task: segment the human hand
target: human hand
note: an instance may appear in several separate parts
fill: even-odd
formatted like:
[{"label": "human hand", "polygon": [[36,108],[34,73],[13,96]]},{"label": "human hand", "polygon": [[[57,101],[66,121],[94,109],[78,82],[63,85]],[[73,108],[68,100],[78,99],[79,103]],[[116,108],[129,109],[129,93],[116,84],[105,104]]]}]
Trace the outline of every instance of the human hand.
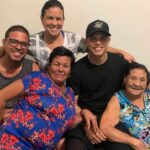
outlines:
[{"label": "human hand", "polygon": [[132,147],[136,150],[148,150],[148,149],[144,143],[138,139],[137,138],[134,142]]},{"label": "human hand", "polygon": [[0,125],[3,123],[4,119],[4,109],[2,107],[0,110]]},{"label": "human hand", "polygon": [[65,150],[65,138],[64,138],[60,139],[60,140],[57,144],[55,150]]},{"label": "human hand", "polygon": [[77,113],[75,116],[75,118],[73,124],[71,128],[77,127],[76,126],[80,123],[81,123],[83,119],[80,113]]},{"label": "human hand", "polygon": [[135,57],[127,52],[124,51],[122,54],[123,58],[129,62],[129,63],[134,62],[135,62]]},{"label": "human hand", "polygon": [[5,120],[10,117],[11,114],[13,110],[13,108],[9,109],[4,109],[4,120]]},{"label": "human hand", "polygon": [[85,126],[84,129],[87,137],[92,144],[97,144],[101,143],[101,142],[106,140],[106,136],[99,130],[95,133],[96,132],[93,132],[92,128],[87,128],[87,126]]},{"label": "human hand", "polygon": [[92,124],[93,131],[96,133],[98,130],[97,118],[92,112],[87,109],[82,109],[81,114],[85,120],[86,122],[86,126],[89,130],[91,127]]}]

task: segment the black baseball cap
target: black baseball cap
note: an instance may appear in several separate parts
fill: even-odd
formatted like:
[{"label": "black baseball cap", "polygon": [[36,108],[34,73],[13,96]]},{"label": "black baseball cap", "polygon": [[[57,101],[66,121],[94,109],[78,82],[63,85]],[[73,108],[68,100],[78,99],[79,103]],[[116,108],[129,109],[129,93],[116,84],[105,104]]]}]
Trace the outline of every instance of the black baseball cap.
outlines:
[{"label": "black baseball cap", "polygon": [[106,34],[106,36],[111,36],[111,34],[109,32],[109,27],[107,23],[101,20],[96,20],[92,22],[87,26],[86,33],[86,37],[88,37],[92,35],[93,33],[98,32],[98,31]]}]

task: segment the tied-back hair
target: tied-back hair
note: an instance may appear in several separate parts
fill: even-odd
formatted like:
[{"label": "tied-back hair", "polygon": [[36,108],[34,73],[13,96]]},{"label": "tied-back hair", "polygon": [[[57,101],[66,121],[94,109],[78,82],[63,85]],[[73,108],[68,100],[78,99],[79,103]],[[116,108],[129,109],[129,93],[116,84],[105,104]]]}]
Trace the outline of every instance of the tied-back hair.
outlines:
[{"label": "tied-back hair", "polygon": [[[60,8],[64,13],[64,8],[62,4],[62,3],[57,0],[49,0],[46,2],[45,3],[41,11],[41,17],[44,17],[45,13],[46,10],[53,7],[57,7]],[[64,17],[63,16],[63,18],[64,18]]]},{"label": "tied-back hair", "polygon": [[135,62],[132,63],[130,63],[127,70],[125,71],[124,76],[125,77],[127,77],[129,74],[131,70],[136,69],[140,69],[144,70],[147,76],[147,86],[149,82],[149,72],[145,65]]},{"label": "tied-back hair", "polygon": [[59,47],[54,48],[49,57],[48,63],[45,68],[45,70],[48,70],[48,66],[50,66],[53,60],[56,56],[67,56],[71,58],[71,69],[75,61],[75,59],[74,54],[68,49],[63,46],[59,46]]},{"label": "tied-back hair", "polygon": [[13,32],[17,31],[22,32],[26,34],[27,34],[27,35],[29,39],[29,32],[28,31],[24,26],[20,25],[14,25],[9,28],[8,29],[5,34],[5,39],[10,36],[8,35],[12,32]]}]

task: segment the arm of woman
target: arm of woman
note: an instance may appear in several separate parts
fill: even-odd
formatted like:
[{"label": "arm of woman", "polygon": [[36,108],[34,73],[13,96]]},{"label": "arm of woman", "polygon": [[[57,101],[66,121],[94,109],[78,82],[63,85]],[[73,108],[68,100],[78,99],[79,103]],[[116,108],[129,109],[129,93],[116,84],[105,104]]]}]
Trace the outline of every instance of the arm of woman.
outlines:
[{"label": "arm of woman", "polygon": [[135,61],[135,57],[126,51],[119,49],[111,47],[108,47],[107,51],[113,53],[119,54],[123,56],[125,60],[126,60],[130,63]]},{"label": "arm of woman", "polygon": [[[10,84],[4,88],[0,90],[0,114],[3,114],[4,109],[5,105],[5,104],[7,101],[8,100],[13,98],[19,96],[23,95],[24,91],[24,87],[23,83],[21,79],[17,80],[14,82]],[[4,115],[0,115],[0,120],[4,117],[2,116]]]},{"label": "arm of woman", "polygon": [[39,69],[38,65],[34,62],[33,61],[32,70],[33,71],[39,71]]},{"label": "arm of woman", "polygon": [[119,123],[120,107],[118,100],[116,96],[113,96],[109,102],[106,109],[103,114],[100,123],[100,128],[105,135],[106,135],[109,140],[116,142],[124,143],[129,145],[133,147],[134,149],[139,150],[146,150],[146,148],[144,144],[138,139],[131,136],[115,128],[115,125]]},{"label": "arm of woman", "polygon": [[75,96],[75,108],[76,114],[74,123],[72,127],[72,128],[76,127],[79,123],[81,123],[83,119],[81,115],[81,109],[78,105],[77,103],[78,97],[79,96]]}]

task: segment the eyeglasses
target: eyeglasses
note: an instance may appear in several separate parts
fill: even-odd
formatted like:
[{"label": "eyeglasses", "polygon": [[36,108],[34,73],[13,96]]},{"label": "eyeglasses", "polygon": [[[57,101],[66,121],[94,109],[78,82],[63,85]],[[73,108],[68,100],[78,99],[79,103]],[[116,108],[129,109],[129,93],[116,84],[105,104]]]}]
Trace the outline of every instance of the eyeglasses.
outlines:
[{"label": "eyeglasses", "polygon": [[21,48],[26,50],[27,49],[29,48],[29,43],[25,42],[21,42],[15,39],[9,39],[9,44],[14,47],[17,47],[20,43]]}]

